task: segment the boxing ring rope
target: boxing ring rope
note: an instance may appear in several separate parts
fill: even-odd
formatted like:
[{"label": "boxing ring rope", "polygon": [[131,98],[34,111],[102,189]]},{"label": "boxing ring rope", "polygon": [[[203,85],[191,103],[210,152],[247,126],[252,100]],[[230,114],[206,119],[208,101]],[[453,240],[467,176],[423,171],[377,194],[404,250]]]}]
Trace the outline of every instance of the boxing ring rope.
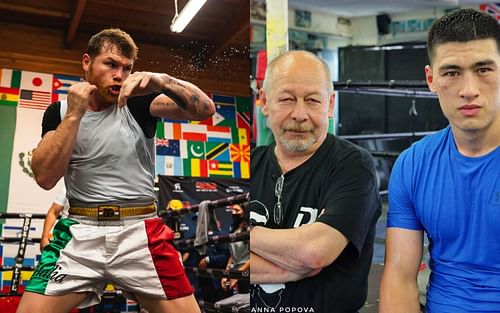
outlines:
[{"label": "boxing ring rope", "polygon": [[400,154],[400,152],[392,151],[380,151],[368,150],[373,157],[384,158],[397,158]]},{"label": "boxing ring rope", "polygon": [[219,305],[212,303],[206,302],[202,300],[198,302],[201,308],[202,306],[206,311],[207,312],[221,312],[226,313],[224,312],[233,313],[249,313],[250,309],[246,307],[241,308],[236,306],[225,306]]},{"label": "boxing ring rope", "polygon": [[[242,194],[221,199],[217,200],[211,200],[208,205],[209,209],[213,209],[225,206],[244,203],[249,201],[249,193],[244,193],[246,194]],[[191,212],[198,211],[199,207],[199,204],[195,204],[178,210],[166,209],[168,210],[162,210],[159,214],[160,217],[168,217],[176,215],[180,215]]]},{"label": "boxing ring rope", "polygon": [[370,80],[364,81],[354,81],[349,79],[345,81],[334,81],[333,84],[336,88],[345,88],[347,89],[351,87],[358,88],[386,88],[390,89],[397,88],[426,89],[429,88],[425,80],[400,80],[378,81],[374,81]]},{"label": "boxing ring rope", "polygon": [[[234,296],[242,296],[246,294],[238,294],[221,300],[216,303],[212,303],[201,300],[198,301],[199,306],[203,308],[203,312],[238,312],[245,313],[250,312],[249,294],[247,299],[242,302],[241,297],[236,303],[232,303]],[[246,281],[250,281],[250,270],[242,272],[237,270],[231,270],[208,268],[203,270],[197,267],[185,267],[186,273],[192,273],[198,276],[207,277],[212,279],[231,278]],[[250,231],[244,231],[242,232],[208,236],[207,241],[204,245],[226,243],[249,240],[250,236]],[[231,205],[244,203],[249,201],[249,193],[238,195],[216,200],[208,201],[207,205],[209,210],[214,210],[214,209]],[[186,213],[195,212],[199,210],[200,205],[196,204],[177,210],[168,209],[158,214],[167,220],[172,220]],[[174,240],[174,244],[177,249],[194,246],[195,238],[183,239]]]},{"label": "boxing ring rope", "polygon": [[352,135],[342,135],[338,137],[340,137],[347,140],[360,140],[383,139],[403,139],[410,138],[415,136],[417,137],[421,137],[429,135],[436,133],[435,131],[427,131],[423,132],[408,132],[396,133],[378,134],[374,134]]},{"label": "boxing ring rope", "polygon": [[[374,95],[419,98],[430,98],[437,99],[437,94],[428,91],[428,87],[425,81],[399,81],[395,80],[385,81],[356,81],[349,80],[345,81],[341,81],[333,82],[336,92]],[[397,90],[394,88],[406,88],[406,90]]]},{"label": "boxing ring rope", "polygon": [[[207,244],[212,244],[227,243],[239,241],[249,240],[250,236],[250,231],[243,231],[245,232],[227,234],[223,235],[217,235],[209,236],[208,239]],[[174,245],[179,248],[190,247],[194,246],[195,239],[194,238],[190,239],[186,239],[174,240]]]},{"label": "boxing ring rope", "polygon": [[235,270],[228,270],[208,268],[206,270],[202,270],[197,267],[185,267],[186,272],[194,273],[200,276],[214,278],[225,278],[244,279],[248,280],[250,276],[248,275],[250,275],[249,271],[245,271],[243,272]]},{"label": "boxing ring rope", "polygon": [[[0,237],[0,243],[10,243],[8,244],[17,243],[19,242],[23,239],[19,237]],[[26,240],[28,244],[40,243],[41,242],[41,238],[30,238]]]},{"label": "boxing ring rope", "polygon": [[0,218],[13,218],[22,219],[26,217],[28,217],[31,219],[45,219],[46,215],[47,214],[36,214],[18,213],[4,213],[0,212]]}]

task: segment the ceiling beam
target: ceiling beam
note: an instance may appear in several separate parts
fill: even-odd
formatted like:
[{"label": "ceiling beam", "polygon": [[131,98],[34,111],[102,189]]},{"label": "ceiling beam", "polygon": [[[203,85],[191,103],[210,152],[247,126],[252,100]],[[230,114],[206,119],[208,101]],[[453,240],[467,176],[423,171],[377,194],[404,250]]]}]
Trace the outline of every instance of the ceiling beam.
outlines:
[{"label": "ceiling beam", "polygon": [[128,1],[130,0],[91,0],[92,4],[95,4],[101,6],[108,6],[125,10],[126,11],[132,10],[137,11],[149,13],[164,14],[170,13],[174,11],[174,0],[167,1],[163,1],[163,4],[151,3],[151,1],[148,1],[139,5],[138,5],[136,0]]},{"label": "ceiling beam", "polygon": [[65,12],[48,9],[41,8],[37,8],[32,6],[15,4],[9,3],[10,4],[0,2],[0,9],[3,10],[15,12],[20,13],[25,13],[38,15],[50,17],[55,17],[68,19],[70,17],[69,13]]},{"label": "ceiling beam", "polygon": [[[111,2],[108,0],[91,0],[91,3],[96,5],[122,9],[125,11],[131,11],[129,10],[137,11],[148,14],[154,14],[158,15],[165,16],[165,19],[169,21],[169,25],[175,14],[175,9],[173,5],[174,0],[167,1],[162,5],[154,5],[150,3],[145,3],[138,6],[136,1],[117,1]],[[199,14],[195,17],[201,21],[213,23],[221,23],[221,19],[216,17],[212,15],[203,14]],[[180,4],[179,7],[179,12],[184,7]]]},{"label": "ceiling beam", "polygon": [[77,2],[73,9],[73,11],[71,15],[70,23],[65,40],[64,45],[66,48],[71,47],[73,43],[76,36],[77,31],[81,21],[82,16],[86,6],[87,0],[77,0]]},{"label": "ceiling beam", "polygon": [[[172,40],[173,43],[180,38],[185,38],[184,34],[181,35],[171,32],[168,26],[163,27],[157,24],[136,21],[133,23],[126,24],[126,22],[122,20],[115,19],[109,18],[106,19],[98,17],[92,16],[85,16],[85,22],[89,25],[111,25],[114,27],[120,27],[128,32],[132,32],[132,30],[151,34],[159,33],[163,35]],[[203,33],[197,32],[189,32],[189,36],[184,41],[193,40],[199,40],[203,42],[206,40],[207,35]]]}]

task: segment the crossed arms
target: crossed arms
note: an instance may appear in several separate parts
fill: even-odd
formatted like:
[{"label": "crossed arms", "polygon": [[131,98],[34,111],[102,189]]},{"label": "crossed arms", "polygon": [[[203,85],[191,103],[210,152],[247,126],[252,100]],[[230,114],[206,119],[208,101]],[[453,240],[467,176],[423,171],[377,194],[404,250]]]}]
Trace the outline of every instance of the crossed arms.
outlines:
[{"label": "crossed arms", "polygon": [[340,254],[348,244],[347,238],[337,230],[321,222],[316,222],[293,229],[271,229],[259,226],[253,227],[250,236],[251,283],[257,284],[272,283],[282,283],[300,280],[307,277],[315,276],[325,267],[332,263]]}]

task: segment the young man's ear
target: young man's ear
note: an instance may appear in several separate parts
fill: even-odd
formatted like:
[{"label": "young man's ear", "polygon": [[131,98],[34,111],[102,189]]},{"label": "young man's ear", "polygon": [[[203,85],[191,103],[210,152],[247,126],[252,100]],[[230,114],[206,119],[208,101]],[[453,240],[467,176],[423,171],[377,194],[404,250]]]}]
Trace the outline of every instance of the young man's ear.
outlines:
[{"label": "young man's ear", "polygon": [[425,68],[425,72],[426,80],[428,87],[431,92],[436,92],[437,90],[434,84],[433,77],[432,69],[430,65],[426,65]]}]

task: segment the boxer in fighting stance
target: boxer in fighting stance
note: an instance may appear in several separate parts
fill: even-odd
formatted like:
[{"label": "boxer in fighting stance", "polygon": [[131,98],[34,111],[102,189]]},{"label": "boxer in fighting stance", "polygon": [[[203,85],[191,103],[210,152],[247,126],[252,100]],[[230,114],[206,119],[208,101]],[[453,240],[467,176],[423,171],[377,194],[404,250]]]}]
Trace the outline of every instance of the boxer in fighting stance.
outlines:
[{"label": "boxer in fighting stance", "polygon": [[91,38],[82,60],[86,80],[69,87],[67,100],[55,103],[48,107],[43,119],[42,139],[33,155],[32,166],[37,183],[45,189],[50,189],[64,176],[70,205],[69,218],[61,219],[55,226],[54,239],[43,251],[41,258],[18,307],[18,313],[60,313],[69,311],[73,306],[86,307],[99,302],[103,287],[109,282],[135,298],[150,312],[200,312],[177,252],[172,245],[173,233],[156,215],[153,187],[156,117],[202,120],[212,115],[216,109],[209,97],[193,84],[160,73],[140,72],[131,73],[138,49],[131,37],[120,29],[105,29]]}]

